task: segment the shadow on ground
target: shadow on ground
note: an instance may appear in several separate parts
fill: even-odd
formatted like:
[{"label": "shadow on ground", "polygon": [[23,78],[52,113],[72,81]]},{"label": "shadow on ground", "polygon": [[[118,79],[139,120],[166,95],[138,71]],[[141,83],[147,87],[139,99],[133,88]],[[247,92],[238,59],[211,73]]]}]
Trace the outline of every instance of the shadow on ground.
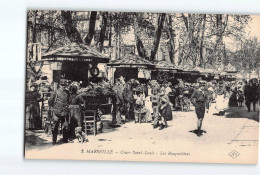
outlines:
[{"label": "shadow on ground", "polygon": [[[37,149],[45,149],[53,146],[50,140],[51,140],[51,136],[50,138],[47,137],[51,135],[47,135],[44,131],[45,130],[26,130],[25,137],[25,148],[26,150]],[[44,139],[43,137],[44,134]]]},{"label": "shadow on ground", "polygon": [[245,118],[253,120],[257,122],[259,122],[259,109],[257,109],[254,113],[253,111],[249,112],[246,111],[244,107],[229,107],[229,108],[225,114],[225,117],[228,118]]}]

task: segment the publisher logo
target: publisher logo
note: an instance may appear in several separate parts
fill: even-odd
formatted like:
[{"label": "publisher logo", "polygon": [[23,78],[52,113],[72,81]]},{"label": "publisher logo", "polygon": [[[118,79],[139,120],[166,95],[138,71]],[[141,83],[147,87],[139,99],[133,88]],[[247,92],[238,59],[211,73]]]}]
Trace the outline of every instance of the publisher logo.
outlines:
[{"label": "publisher logo", "polygon": [[232,150],[234,151],[231,151],[228,155],[234,159],[238,157],[240,155],[236,150]]}]

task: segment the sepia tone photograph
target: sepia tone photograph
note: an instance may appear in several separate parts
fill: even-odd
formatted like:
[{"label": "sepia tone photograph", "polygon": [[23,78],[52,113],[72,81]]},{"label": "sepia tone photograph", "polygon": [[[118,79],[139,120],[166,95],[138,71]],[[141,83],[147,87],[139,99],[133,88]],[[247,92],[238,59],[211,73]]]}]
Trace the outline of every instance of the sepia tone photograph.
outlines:
[{"label": "sepia tone photograph", "polygon": [[208,14],[180,13],[129,12],[81,11],[57,10],[29,10],[27,14],[26,65],[24,125],[24,159],[88,160],[175,162],[251,164],[258,164],[260,84],[260,15]]}]

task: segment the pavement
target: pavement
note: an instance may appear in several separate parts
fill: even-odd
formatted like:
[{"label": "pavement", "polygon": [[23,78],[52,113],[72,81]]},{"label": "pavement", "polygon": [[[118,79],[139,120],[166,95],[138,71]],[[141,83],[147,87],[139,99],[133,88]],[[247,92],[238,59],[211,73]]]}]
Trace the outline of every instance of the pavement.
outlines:
[{"label": "pavement", "polygon": [[[258,159],[259,125],[259,106],[255,112],[247,112],[245,106],[229,108],[224,116],[213,116],[215,104],[212,104],[209,110],[206,114],[201,128],[207,132],[200,137],[190,131],[196,129],[197,121],[193,106],[189,112],[173,111],[173,120],[168,122],[169,127],[163,130],[153,129],[151,123],[137,123],[129,122],[124,124],[119,127],[110,127],[111,116],[105,116],[103,117],[104,128],[103,132],[96,135],[88,135],[89,142],[81,144],[76,139],[73,143],[63,144],[61,140],[57,145],[51,145],[51,135],[46,134],[42,130],[34,131],[25,130],[25,158],[32,159],[64,159],[87,160],[116,160],[139,161],[189,162],[218,163],[256,163]],[[57,140],[61,139],[60,135]]]}]

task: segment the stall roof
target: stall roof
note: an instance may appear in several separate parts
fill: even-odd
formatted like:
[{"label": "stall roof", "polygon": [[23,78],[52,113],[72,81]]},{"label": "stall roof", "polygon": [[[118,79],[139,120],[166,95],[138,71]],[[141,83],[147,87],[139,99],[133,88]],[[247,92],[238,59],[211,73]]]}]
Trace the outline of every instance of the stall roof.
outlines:
[{"label": "stall roof", "polygon": [[238,71],[237,72],[235,65],[234,67],[231,63],[227,63],[229,64],[225,66],[225,72],[232,73],[237,73]]},{"label": "stall roof", "polygon": [[171,62],[167,61],[157,61],[155,62],[156,68],[163,69],[175,69],[175,67]]},{"label": "stall roof", "polygon": [[186,64],[188,65],[184,65],[182,69],[183,73],[187,74],[191,73],[192,74],[197,74],[200,72],[191,66],[192,65]]},{"label": "stall roof", "polygon": [[149,61],[135,54],[131,53],[126,55],[121,59],[112,60],[111,63],[107,64],[110,66],[118,66],[122,65],[125,66],[123,65],[132,66],[130,67],[134,66],[138,67],[139,66],[153,66],[153,64]]},{"label": "stall roof", "polygon": [[105,63],[109,63],[109,57],[106,56],[99,52],[95,49],[91,47],[82,44],[72,43],[71,44],[63,46],[47,53],[42,55],[42,57],[44,60],[55,61],[83,61],[88,62]]}]

